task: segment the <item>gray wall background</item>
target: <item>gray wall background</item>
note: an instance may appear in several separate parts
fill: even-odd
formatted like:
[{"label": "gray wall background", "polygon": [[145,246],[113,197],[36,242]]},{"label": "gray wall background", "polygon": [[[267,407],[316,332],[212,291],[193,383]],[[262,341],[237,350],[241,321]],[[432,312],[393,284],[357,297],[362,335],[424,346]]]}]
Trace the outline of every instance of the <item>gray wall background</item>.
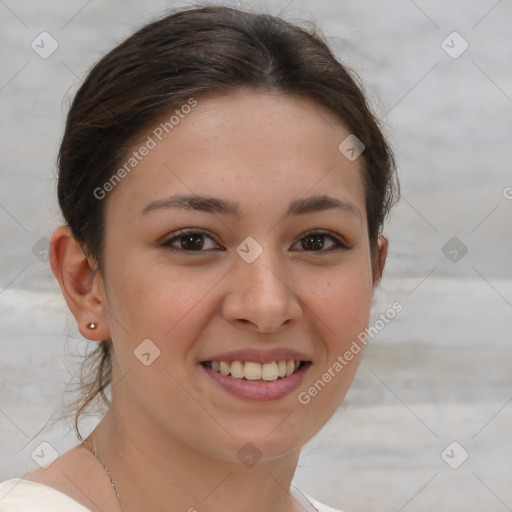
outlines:
[{"label": "gray wall background", "polygon": [[[388,267],[375,301],[375,318],[398,299],[405,308],[371,343],[349,395],[334,417],[304,449],[294,483],[325,503],[349,511],[512,510],[512,438],[509,433],[512,425],[512,290],[510,217],[512,212],[511,121],[512,3],[508,0],[366,0],[360,1],[313,0],[242,2],[242,6],[318,23],[340,59],[361,75],[379,117],[385,122],[398,158],[403,197],[385,230],[390,240]],[[37,467],[30,454],[46,441],[60,454],[77,444],[70,421],[51,424],[58,415],[63,393],[76,373],[81,358],[91,347],[80,337],[49,268],[45,251],[48,238],[60,221],[55,195],[55,160],[69,101],[85,73],[105,52],[164,9],[192,2],[97,0],[0,0],[0,110],[0,337],[0,481]],[[45,30],[59,45],[53,54],[43,59],[30,45]],[[99,419],[92,418],[82,426],[86,434]]]}]

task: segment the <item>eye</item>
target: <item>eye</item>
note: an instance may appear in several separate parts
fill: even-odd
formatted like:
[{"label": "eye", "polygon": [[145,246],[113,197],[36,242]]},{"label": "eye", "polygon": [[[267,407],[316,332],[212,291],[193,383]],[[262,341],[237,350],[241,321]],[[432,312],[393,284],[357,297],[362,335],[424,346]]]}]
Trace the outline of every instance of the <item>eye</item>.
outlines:
[{"label": "eye", "polygon": [[[174,234],[174,236],[161,243],[161,246],[174,251],[199,252],[203,252],[207,250],[218,249],[220,248],[215,242],[212,237],[205,232],[200,230],[190,229],[183,229]],[[211,240],[205,242],[205,238]]]},{"label": "eye", "polygon": [[[163,247],[172,251],[199,252],[203,252],[217,249],[223,250],[213,239],[207,232],[195,229],[182,229],[172,235],[175,235],[160,244]],[[301,243],[301,250],[309,252],[330,252],[338,250],[345,250],[349,248],[342,240],[330,233],[316,230],[308,233],[299,240],[295,245]]]},{"label": "eye", "polygon": [[[311,252],[328,252],[348,249],[348,247],[342,240],[328,232],[317,231],[311,231],[301,238],[297,244],[300,243],[303,250]],[[331,247],[325,249],[325,238],[330,240]]]}]

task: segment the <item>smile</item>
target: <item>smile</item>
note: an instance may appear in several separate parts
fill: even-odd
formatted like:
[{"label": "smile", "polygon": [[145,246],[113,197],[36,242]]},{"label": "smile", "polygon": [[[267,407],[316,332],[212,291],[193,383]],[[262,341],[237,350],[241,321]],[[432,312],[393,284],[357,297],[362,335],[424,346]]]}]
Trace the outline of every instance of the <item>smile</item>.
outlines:
[{"label": "smile", "polygon": [[250,361],[233,361],[229,362],[223,361],[205,361],[200,363],[199,367],[222,388],[230,394],[242,399],[263,401],[280,399],[288,395],[299,387],[304,380],[305,374],[311,365],[311,361],[280,360],[261,363]]},{"label": "smile", "polygon": [[200,364],[218,373],[238,379],[252,380],[275,381],[279,379],[288,377],[297,371],[303,362],[291,360],[281,360],[279,361],[274,361],[262,364],[252,361],[234,361],[230,362],[222,361],[207,361]]}]

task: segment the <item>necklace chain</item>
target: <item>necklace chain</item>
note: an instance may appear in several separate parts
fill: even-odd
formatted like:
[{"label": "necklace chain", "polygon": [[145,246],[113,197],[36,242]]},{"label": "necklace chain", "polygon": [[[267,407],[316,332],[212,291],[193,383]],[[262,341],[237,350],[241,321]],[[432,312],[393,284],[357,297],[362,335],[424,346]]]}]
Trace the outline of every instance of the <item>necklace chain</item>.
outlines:
[{"label": "necklace chain", "polygon": [[[123,512],[122,505],[121,506],[120,496],[116,486],[111,476],[108,468],[102,460],[103,459],[99,458],[94,449],[88,445],[85,440],[81,443],[98,461],[104,469],[108,477],[112,487],[115,492],[121,511]],[[305,495],[298,489],[297,489],[302,496]],[[309,504],[309,499],[306,498],[308,502]],[[316,507],[313,508],[317,511]]]},{"label": "necklace chain", "polygon": [[101,464],[105,471],[108,477],[112,487],[115,493],[120,506],[122,512],[122,508],[120,500],[120,496],[116,486],[110,474],[110,472],[108,468],[102,460],[96,453],[96,452],[92,447],[88,445],[85,440],[82,443],[82,444],[98,461]]}]

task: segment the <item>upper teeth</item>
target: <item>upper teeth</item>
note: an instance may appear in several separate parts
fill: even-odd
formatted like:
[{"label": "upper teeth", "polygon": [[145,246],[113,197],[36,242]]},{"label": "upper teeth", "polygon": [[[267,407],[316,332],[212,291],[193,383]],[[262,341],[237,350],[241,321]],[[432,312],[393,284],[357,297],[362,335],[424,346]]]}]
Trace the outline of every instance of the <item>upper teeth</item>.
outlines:
[{"label": "upper teeth", "polygon": [[237,361],[227,362],[211,361],[211,369],[224,375],[230,375],[234,378],[252,380],[257,380],[262,379],[266,381],[274,381],[281,377],[287,377],[296,371],[300,364],[300,361],[289,360],[275,361],[263,364],[256,362],[249,361],[245,362]]}]

